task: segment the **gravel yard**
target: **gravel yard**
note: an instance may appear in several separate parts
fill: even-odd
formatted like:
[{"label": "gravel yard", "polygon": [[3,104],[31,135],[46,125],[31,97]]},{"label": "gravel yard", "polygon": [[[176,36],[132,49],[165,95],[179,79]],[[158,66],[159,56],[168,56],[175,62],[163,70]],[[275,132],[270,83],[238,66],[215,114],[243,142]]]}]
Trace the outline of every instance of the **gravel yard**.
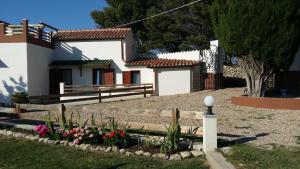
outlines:
[{"label": "gravel yard", "polygon": [[[218,114],[218,134],[220,138],[224,138],[232,140],[236,140],[243,143],[251,143],[260,146],[264,146],[274,144],[289,146],[300,146],[297,142],[297,136],[300,136],[300,110],[295,111],[289,110],[277,110],[259,109],[247,107],[243,107],[232,105],[230,99],[233,96],[240,96],[243,92],[244,88],[229,88],[225,89],[212,91],[202,91],[189,94],[179,95],[165,96],[145,98],[130,100],[97,104],[90,105],[92,109],[97,110],[114,109],[118,110],[135,109],[161,109],[159,110],[178,108],[181,110],[204,111],[207,109],[203,104],[203,100],[206,95],[213,95],[216,99],[216,103],[213,110]],[[142,116],[125,114],[119,111],[113,111],[114,116],[121,118],[137,118],[141,121],[149,121],[146,116],[143,118]],[[151,119],[154,120],[163,120],[161,119]]]}]

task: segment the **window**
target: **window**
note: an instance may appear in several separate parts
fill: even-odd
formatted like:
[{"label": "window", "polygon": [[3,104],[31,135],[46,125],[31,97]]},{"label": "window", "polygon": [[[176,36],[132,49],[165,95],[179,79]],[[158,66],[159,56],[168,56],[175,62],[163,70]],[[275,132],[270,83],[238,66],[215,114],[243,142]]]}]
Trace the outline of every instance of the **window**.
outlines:
[{"label": "window", "polygon": [[103,77],[103,73],[102,69],[93,69],[93,79],[92,77],[93,81],[93,84],[96,85],[102,85],[103,83],[103,79],[102,75]]},{"label": "window", "polygon": [[140,72],[138,71],[132,71],[131,74],[131,84],[140,84]]},{"label": "window", "polygon": [[72,85],[72,69],[60,69],[58,70],[59,72],[59,82],[63,82],[67,85]]},{"label": "window", "polygon": [[140,84],[140,71],[124,71],[123,74],[123,84]]}]

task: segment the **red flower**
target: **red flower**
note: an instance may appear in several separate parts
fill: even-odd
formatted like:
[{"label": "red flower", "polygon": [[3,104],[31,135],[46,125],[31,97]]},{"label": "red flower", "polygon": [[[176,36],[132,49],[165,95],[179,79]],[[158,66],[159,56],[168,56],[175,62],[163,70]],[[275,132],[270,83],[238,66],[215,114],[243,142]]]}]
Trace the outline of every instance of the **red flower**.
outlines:
[{"label": "red flower", "polygon": [[120,130],[119,132],[121,136],[121,137],[125,137],[125,135],[124,131]]},{"label": "red flower", "polygon": [[63,137],[66,137],[70,134],[68,132],[64,132],[63,135]]},{"label": "red flower", "polygon": [[115,132],[111,132],[109,136],[111,138],[113,138],[115,136]]}]

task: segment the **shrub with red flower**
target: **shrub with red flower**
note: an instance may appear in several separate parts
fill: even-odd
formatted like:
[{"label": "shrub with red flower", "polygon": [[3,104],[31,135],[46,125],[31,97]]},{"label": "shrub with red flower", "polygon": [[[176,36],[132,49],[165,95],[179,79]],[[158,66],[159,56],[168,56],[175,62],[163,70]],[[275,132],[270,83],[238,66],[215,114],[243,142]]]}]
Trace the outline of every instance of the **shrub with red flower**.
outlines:
[{"label": "shrub with red flower", "polygon": [[34,130],[38,133],[40,137],[45,137],[48,133],[50,131],[48,127],[45,125],[39,125],[35,127]]},{"label": "shrub with red flower", "polygon": [[122,147],[126,146],[126,133],[122,130],[118,130],[116,131],[112,131],[107,133],[102,136],[104,144],[111,146],[117,146]]},{"label": "shrub with red flower", "polygon": [[35,131],[39,134],[40,137],[47,137],[54,140],[66,140],[75,144],[83,144],[81,143],[88,144],[107,144],[105,145],[124,147],[126,146],[126,134],[127,133],[122,130],[105,128],[89,127],[86,126],[81,128],[79,127],[75,127],[68,129],[70,130],[65,130],[61,128],[57,129],[50,129],[45,125],[39,125],[35,127]]}]

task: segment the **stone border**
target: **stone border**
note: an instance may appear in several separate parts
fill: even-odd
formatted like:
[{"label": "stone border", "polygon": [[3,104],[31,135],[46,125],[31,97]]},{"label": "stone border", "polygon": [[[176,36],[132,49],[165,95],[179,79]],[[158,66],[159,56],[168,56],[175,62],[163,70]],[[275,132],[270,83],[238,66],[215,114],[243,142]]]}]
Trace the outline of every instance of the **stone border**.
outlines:
[{"label": "stone border", "polygon": [[124,149],[119,149],[118,147],[114,146],[93,145],[89,144],[84,144],[76,145],[71,142],[64,140],[59,141],[51,140],[48,138],[40,138],[40,137],[36,135],[19,132],[16,132],[4,129],[0,129],[0,135],[3,135],[12,137],[25,139],[33,141],[37,141],[42,143],[56,145],[60,145],[68,147],[72,147],[84,150],[94,151],[98,151],[108,153],[110,152],[117,153],[127,156],[132,156],[132,155],[149,157],[156,158],[164,160],[181,160],[194,157],[203,157],[204,153],[200,150],[184,151],[169,155],[161,153],[158,153],[152,154],[149,152],[144,152],[141,150],[135,151],[134,153],[126,150]]}]

